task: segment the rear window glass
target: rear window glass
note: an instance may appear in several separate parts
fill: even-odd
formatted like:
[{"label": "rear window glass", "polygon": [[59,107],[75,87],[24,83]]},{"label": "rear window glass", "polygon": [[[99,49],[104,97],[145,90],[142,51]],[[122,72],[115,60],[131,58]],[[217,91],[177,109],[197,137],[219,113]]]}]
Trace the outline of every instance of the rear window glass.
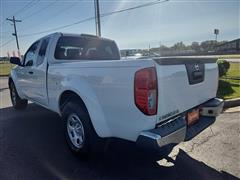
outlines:
[{"label": "rear window glass", "polygon": [[71,60],[119,60],[120,56],[119,51],[114,41],[105,40],[101,39],[84,37],[79,37],[63,36],[61,37],[60,37],[57,43],[55,51],[55,57],[56,59]]}]

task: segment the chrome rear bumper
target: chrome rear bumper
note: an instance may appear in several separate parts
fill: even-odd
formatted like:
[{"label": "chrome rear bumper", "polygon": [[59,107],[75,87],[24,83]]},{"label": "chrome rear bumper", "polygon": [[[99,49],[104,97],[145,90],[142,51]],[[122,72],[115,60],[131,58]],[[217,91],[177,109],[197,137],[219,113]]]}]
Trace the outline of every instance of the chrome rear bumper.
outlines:
[{"label": "chrome rear bumper", "polygon": [[217,116],[222,112],[224,104],[224,100],[216,98],[214,99],[213,99],[203,104],[203,107],[202,105],[200,113],[202,116],[215,117]]},{"label": "chrome rear bumper", "polygon": [[200,110],[200,116],[201,114],[199,121],[195,124],[191,126],[187,126],[186,119],[185,121],[185,116],[186,112],[181,115],[170,120],[156,128],[146,131],[141,132],[137,140],[137,144],[144,147],[157,149],[166,145],[171,144],[176,144],[181,142],[190,140],[201,132],[215,122],[216,118],[222,111],[224,103],[224,101],[220,99],[215,98],[199,106]]}]

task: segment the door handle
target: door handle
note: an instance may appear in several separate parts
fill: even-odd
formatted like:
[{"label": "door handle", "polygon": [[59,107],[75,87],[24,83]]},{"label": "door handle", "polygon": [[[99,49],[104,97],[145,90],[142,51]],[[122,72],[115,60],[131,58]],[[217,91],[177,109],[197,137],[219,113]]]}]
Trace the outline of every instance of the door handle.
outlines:
[{"label": "door handle", "polygon": [[30,74],[33,74],[33,72],[31,71],[27,72]]}]

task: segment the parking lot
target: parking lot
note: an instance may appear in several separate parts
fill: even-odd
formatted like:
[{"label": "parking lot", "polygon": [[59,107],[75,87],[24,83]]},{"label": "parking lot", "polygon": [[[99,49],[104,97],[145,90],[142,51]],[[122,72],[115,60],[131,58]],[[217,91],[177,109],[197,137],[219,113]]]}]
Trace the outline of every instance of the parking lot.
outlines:
[{"label": "parking lot", "polygon": [[226,111],[217,119],[216,123],[189,142],[182,143],[174,148],[169,157],[164,159],[159,155],[145,152],[137,147],[132,143],[124,141],[109,141],[104,153],[88,160],[81,160],[73,155],[69,150],[64,140],[62,123],[58,115],[34,104],[30,104],[24,112],[16,111],[11,107],[7,85],[7,78],[0,78],[0,175],[0,179],[132,179],[233,179],[239,179],[240,175],[240,117],[239,108]]}]

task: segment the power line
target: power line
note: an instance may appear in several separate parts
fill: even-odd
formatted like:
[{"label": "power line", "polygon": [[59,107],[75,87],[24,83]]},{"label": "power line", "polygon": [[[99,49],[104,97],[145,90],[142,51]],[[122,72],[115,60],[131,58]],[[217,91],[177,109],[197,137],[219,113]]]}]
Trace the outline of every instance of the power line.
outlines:
[{"label": "power line", "polygon": [[[9,17],[16,16],[18,14],[22,12],[24,12],[25,9],[30,8],[35,5],[38,3],[37,2],[38,2],[41,0],[33,0],[29,2],[23,7],[18,10],[10,16],[6,16]],[[2,20],[1,25],[5,24],[3,23],[7,21],[3,21]],[[36,2],[36,3],[34,3],[34,1]]]},{"label": "power line", "polygon": [[95,19],[95,17],[91,17],[86,19],[70,24],[66,25],[51,29],[39,32],[28,34],[24,34],[19,37],[24,37],[36,35],[45,33],[58,30],[61,29],[69,27],[82,23]]},{"label": "power line", "polygon": [[[33,27],[35,28],[43,24],[44,24],[50,20],[57,17],[58,16],[63,13],[66,13],[66,11],[74,7],[75,7],[76,4],[70,4],[72,5],[63,8],[53,14],[51,14],[49,18],[46,19],[43,23],[39,23],[35,26]],[[79,3],[78,1],[77,3]]]},{"label": "power line", "polygon": [[6,34],[10,32],[8,31],[2,31],[0,30],[1,35],[2,34]]},{"label": "power line", "polygon": [[[94,17],[90,17],[85,19],[69,24],[65,25],[50,29],[34,33],[26,34],[24,34],[21,36],[20,37],[34,36],[35,35],[46,33],[69,27],[79,24],[89,21],[93,20],[96,18]],[[151,6],[155,5],[169,1],[170,0],[164,0],[162,1],[158,0],[156,1],[147,3],[133,7],[125,9],[114,11],[108,13],[104,13],[100,15],[100,17],[104,17],[119,13],[128,11],[137,9],[149,6]]]},{"label": "power line", "polygon": [[14,38],[11,39],[1,45],[1,47],[3,47],[10,43],[10,42],[14,41]]},{"label": "power line", "polygon": [[137,9],[145,7],[151,6],[162,3],[169,1],[170,0],[166,0],[162,1],[158,0],[158,1],[151,2],[137,6],[125,9],[115,11],[107,13],[102,14],[101,17],[109,16],[110,15],[123,12]]},{"label": "power line", "polygon": [[[65,7],[63,8],[51,15],[51,17],[46,20],[49,20],[53,18],[55,18],[62,13],[66,13],[66,10],[68,10],[76,6],[75,2],[74,4],[69,5],[71,6]],[[78,3],[81,1],[77,2]]]},{"label": "power line", "polygon": [[[35,5],[38,3],[37,2],[41,1],[39,0],[33,0],[29,2],[23,7],[14,13],[12,16],[14,15],[15,16],[22,12],[23,12],[23,10],[30,8]],[[35,1],[36,3],[34,3]]]},{"label": "power line", "polygon": [[56,0],[52,2],[46,6],[40,9],[39,10],[32,13],[28,15],[27,15],[21,19],[25,20],[30,18],[37,14],[38,14],[42,11],[45,10],[50,7],[54,5],[58,0]]}]

